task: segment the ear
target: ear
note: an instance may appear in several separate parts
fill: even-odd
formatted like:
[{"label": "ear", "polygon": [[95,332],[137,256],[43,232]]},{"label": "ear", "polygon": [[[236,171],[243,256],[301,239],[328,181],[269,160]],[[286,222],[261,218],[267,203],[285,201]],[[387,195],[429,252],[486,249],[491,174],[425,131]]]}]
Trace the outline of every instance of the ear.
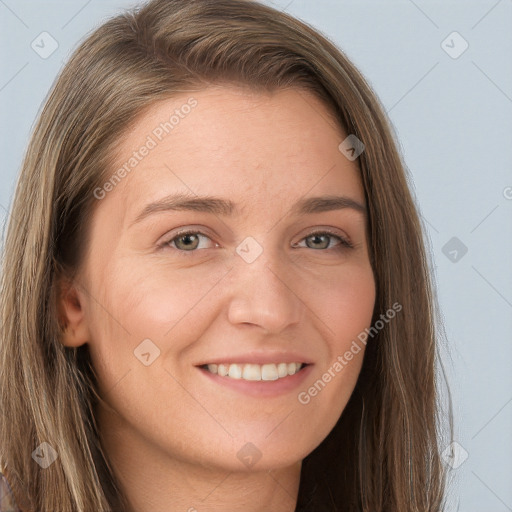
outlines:
[{"label": "ear", "polygon": [[63,345],[69,347],[78,347],[88,342],[90,338],[90,334],[86,320],[84,305],[85,305],[85,295],[75,283],[63,277],[58,283],[57,307],[61,329],[60,340]]}]

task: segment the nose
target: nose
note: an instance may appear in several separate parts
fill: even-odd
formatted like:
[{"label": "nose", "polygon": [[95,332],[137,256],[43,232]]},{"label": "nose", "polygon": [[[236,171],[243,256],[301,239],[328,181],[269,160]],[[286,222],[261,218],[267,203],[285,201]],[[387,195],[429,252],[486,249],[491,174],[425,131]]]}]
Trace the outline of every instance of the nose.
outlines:
[{"label": "nose", "polygon": [[236,256],[236,262],[230,273],[231,294],[228,313],[229,321],[233,324],[250,324],[257,325],[271,334],[279,333],[288,327],[298,323],[304,306],[300,298],[300,292],[297,288],[297,280],[293,275],[293,265],[282,260],[277,252],[266,248],[255,260],[250,263],[241,257]]}]

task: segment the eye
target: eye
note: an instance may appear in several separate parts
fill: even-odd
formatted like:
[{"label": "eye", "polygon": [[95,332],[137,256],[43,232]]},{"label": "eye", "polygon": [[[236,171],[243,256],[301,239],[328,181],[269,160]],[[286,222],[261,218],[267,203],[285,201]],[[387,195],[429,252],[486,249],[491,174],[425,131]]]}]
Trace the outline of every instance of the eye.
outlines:
[{"label": "eye", "polygon": [[171,248],[179,250],[183,252],[192,252],[196,249],[206,247],[199,247],[200,243],[200,236],[210,240],[210,238],[204,234],[198,231],[190,230],[188,231],[184,231],[179,233],[171,239],[163,243],[162,247],[170,246]]},{"label": "eye", "polygon": [[[353,245],[345,238],[329,231],[318,231],[310,234],[301,240],[306,240],[306,248],[317,250],[320,249],[331,249],[335,251],[340,251],[349,248],[353,248]],[[162,243],[159,248],[170,247],[181,252],[195,252],[196,249],[206,249],[209,247],[200,247],[201,237],[211,241],[209,237],[200,231],[192,230],[187,230],[179,233],[172,238]],[[333,248],[330,242],[336,238],[339,242]],[[307,242],[310,239],[314,241],[311,243]],[[218,243],[214,245],[218,248]]]},{"label": "eye", "polygon": [[[329,231],[318,231],[310,234],[306,237],[301,240],[306,240],[306,247],[317,250],[320,249],[332,249],[336,251],[340,251],[349,248],[353,248],[353,246],[348,240],[341,236],[337,234],[333,233]],[[334,247],[329,247],[331,239],[336,239],[340,242]],[[308,243],[308,240],[313,240],[313,243]]]}]

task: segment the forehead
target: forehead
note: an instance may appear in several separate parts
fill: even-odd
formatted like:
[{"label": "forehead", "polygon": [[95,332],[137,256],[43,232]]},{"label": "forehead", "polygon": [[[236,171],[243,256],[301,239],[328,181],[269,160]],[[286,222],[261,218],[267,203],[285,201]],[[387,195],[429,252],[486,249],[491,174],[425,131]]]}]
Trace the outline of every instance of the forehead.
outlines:
[{"label": "forehead", "polygon": [[232,87],[212,87],[200,91],[185,93],[155,104],[136,120],[133,126],[122,138],[116,157],[116,169],[123,167],[129,170],[111,195],[118,196],[124,204],[124,211],[132,216],[146,204],[174,192],[203,195],[224,196],[239,204],[242,212],[258,211],[277,201],[281,208],[303,196],[342,193],[364,203],[364,193],[356,163],[348,160],[337,148],[346,136],[322,102],[310,93],[296,89],[281,90],[271,93],[260,93]]}]

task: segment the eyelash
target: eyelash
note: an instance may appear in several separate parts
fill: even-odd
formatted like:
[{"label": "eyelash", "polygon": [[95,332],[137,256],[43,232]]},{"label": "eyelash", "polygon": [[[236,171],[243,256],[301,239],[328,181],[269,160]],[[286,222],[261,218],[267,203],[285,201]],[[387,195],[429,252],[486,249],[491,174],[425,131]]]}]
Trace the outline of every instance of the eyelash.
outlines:
[{"label": "eyelash", "polygon": [[[329,251],[340,252],[344,250],[354,248],[354,246],[345,238],[329,230],[322,230],[313,232],[304,237],[301,241],[306,239],[315,235],[328,235],[332,238],[337,238],[340,243],[333,248],[327,249],[319,249],[323,252]],[[185,230],[178,233],[170,239],[159,244],[159,249],[164,250],[170,248],[184,254],[198,252],[199,249],[196,249],[188,251],[182,250],[175,247],[171,247],[171,243],[180,238],[189,235],[200,235],[210,239],[209,236],[197,230]],[[318,250],[318,249],[310,249],[313,250]]]}]

